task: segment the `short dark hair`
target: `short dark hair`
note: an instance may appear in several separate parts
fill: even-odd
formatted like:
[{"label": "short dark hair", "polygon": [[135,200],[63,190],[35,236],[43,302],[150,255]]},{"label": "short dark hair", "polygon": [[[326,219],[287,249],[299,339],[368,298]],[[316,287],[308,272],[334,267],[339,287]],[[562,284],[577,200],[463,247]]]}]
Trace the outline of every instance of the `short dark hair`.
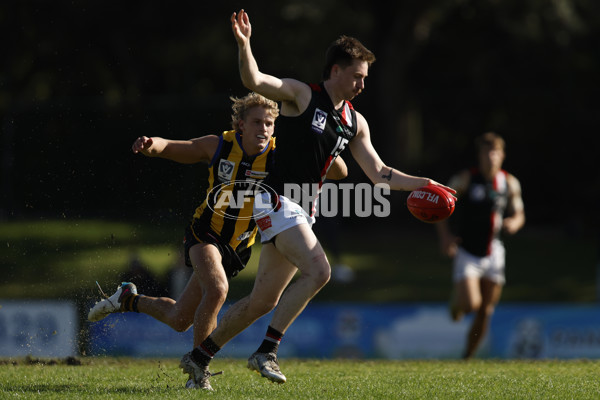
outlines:
[{"label": "short dark hair", "polygon": [[367,62],[369,67],[375,62],[375,55],[363,45],[360,41],[355,38],[343,35],[330,45],[326,52],[326,61],[323,73],[323,79],[327,80],[330,77],[331,69],[335,64],[345,67],[350,66],[355,59]]},{"label": "short dark hair", "polygon": [[478,149],[479,150],[489,148],[493,148],[498,147],[505,151],[505,141],[501,136],[494,132],[486,132],[480,136],[475,139],[475,143]]}]

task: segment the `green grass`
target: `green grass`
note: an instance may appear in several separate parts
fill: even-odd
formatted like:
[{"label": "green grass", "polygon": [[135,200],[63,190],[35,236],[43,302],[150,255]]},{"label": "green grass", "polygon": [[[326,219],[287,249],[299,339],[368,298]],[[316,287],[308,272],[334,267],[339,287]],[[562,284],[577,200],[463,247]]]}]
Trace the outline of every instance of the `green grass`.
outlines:
[{"label": "green grass", "polygon": [[146,359],[82,358],[79,365],[38,363],[39,360],[8,360],[0,366],[0,399],[38,398],[43,399],[174,399],[205,398],[235,400],[240,399],[428,399],[596,399],[600,397],[600,362],[580,360],[566,361],[434,361],[419,361],[281,360],[282,369],[288,378],[288,383],[281,385],[274,384],[245,369],[245,360],[215,359],[212,366],[213,371],[223,370],[225,374],[211,378],[214,392],[209,393],[183,389],[186,378],[177,367],[178,361],[173,359],[153,360]]},{"label": "green grass", "polygon": [[[168,270],[177,262],[182,250],[181,242],[184,226],[156,225],[127,222],[92,220],[31,220],[0,223],[0,265],[4,279],[0,281],[1,298],[57,298],[87,301],[96,297],[94,282],[99,281],[102,286],[110,288],[116,284],[120,274],[126,269],[132,254],[137,254],[145,265],[160,279],[166,280]],[[339,233],[343,250],[340,261],[350,266],[357,276],[353,283],[345,284],[332,281],[320,292],[315,301],[401,302],[406,301],[445,301],[449,298],[451,262],[440,254],[436,235],[432,227],[410,220],[399,229],[383,230],[381,225],[346,224]],[[501,301],[564,302],[591,302],[596,300],[596,286],[597,244],[595,238],[588,236],[572,237],[559,231],[529,228],[507,240],[507,283]],[[234,300],[248,294],[252,287],[261,245],[256,245],[248,267],[231,282],[229,299]],[[338,261],[330,252],[328,234],[319,234],[333,264]]]}]

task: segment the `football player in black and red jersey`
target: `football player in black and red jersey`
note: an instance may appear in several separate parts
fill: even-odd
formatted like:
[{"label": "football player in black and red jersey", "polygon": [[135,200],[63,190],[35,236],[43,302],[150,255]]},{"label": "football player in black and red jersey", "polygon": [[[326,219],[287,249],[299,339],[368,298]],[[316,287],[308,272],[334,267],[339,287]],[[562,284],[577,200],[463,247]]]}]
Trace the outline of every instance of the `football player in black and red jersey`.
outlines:
[{"label": "football player in black and red jersey", "polygon": [[[522,228],[525,222],[525,215],[519,179],[501,168],[505,157],[505,140],[496,133],[488,132],[477,138],[478,166],[461,172],[452,177],[449,184],[456,189],[459,201],[455,218],[455,225],[446,221],[440,222],[436,226],[440,239],[441,249],[444,254],[453,258],[453,279],[454,285],[450,308],[452,319],[458,322],[465,313],[475,312],[474,319],[469,332],[463,357],[467,359],[472,357],[485,336],[496,305],[500,298],[505,279],[505,250],[501,237],[502,233],[512,235]],[[457,227],[456,235],[450,228]]]},{"label": "football player in black and red jersey", "polygon": [[[327,52],[323,81],[312,85],[293,79],[282,79],[260,72],[250,46],[251,27],[248,14],[243,10],[231,16],[232,28],[239,48],[239,68],[243,84],[248,88],[270,99],[281,102],[281,114],[276,128],[277,150],[273,172],[263,182],[273,190],[262,193],[255,203],[255,215],[263,214],[257,221],[263,243],[259,268],[252,293],[229,308],[214,331],[205,341],[182,358],[180,366],[196,383],[196,388],[205,388],[209,379],[208,363],[223,345],[259,318],[276,308],[262,344],[248,360],[248,367],[275,382],[282,383],[287,380],[280,370],[277,358],[278,346],[285,332],[310,301],[329,280],[331,269],[324,251],[311,228],[314,221],[315,204],[304,208],[286,195],[292,188],[308,184],[320,187],[329,168],[341,152],[348,148],[362,169],[373,183],[387,183],[392,190],[412,190],[429,184],[444,186],[430,179],[408,175],[386,165],[380,158],[371,143],[369,127],[364,117],[353,109],[350,101],[363,90],[370,65],[375,61],[374,54],[354,38],[342,36],[331,45]],[[256,208],[258,204],[269,205],[272,211],[267,214]],[[299,270],[301,275],[294,282],[289,284]]]}]

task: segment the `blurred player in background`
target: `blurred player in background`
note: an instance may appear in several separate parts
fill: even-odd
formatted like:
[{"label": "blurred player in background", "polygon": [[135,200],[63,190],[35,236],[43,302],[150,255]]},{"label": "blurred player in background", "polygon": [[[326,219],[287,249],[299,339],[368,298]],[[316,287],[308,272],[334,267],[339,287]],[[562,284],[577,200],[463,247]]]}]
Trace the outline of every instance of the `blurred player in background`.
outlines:
[{"label": "blurred player in background", "polygon": [[454,287],[450,306],[451,316],[454,321],[459,321],[465,313],[475,312],[475,316],[468,334],[464,358],[467,359],[473,356],[486,333],[496,305],[500,298],[505,279],[505,250],[501,237],[501,233],[512,235],[522,228],[525,222],[525,215],[520,183],[516,177],[501,168],[505,157],[505,142],[499,135],[489,132],[477,138],[476,143],[478,154],[478,167],[463,171],[451,178],[449,185],[456,189],[458,200],[456,217],[451,221],[457,223],[457,235],[454,234],[447,219],[436,224],[442,252],[453,259],[453,277]]},{"label": "blurred player in background", "polygon": [[[321,185],[329,168],[343,150],[348,146],[362,169],[373,183],[386,183],[394,190],[412,190],[429,184],[440,185],[430,179],[405,174],[384,164],[371,144],[369,128],[365,118],[353,109],[350,101],[363,90],[369,67],[375,59],[374,55],[356,39],[343,36],[328,49],[322,84],[311,85],[292,79],[281,79],[260,72],[250,47],[251,28],[248,15],[242,10],[231,17],[232,27],[239,49],[239,65],[242,82],[246,87],[271,99],[282,102],[277,131],[277,151],[273,173],[264,181],[273,191],[260,194],[260,203],[272,205],[269,214],[257,220],[263,245],[255,285],[251,294],[230,307],[221,319],[217,328],[205,341],[182,358],[180,366],[196,383],[196,388],[210,388],[209,363],[221,347],[255,321],[275,308],[263,342],[248,361],[248,367],[274,382],[283,383],[287,379],[280,370],[277,357],[278,347],[286,331],[310,301],[330,279],[331,269],[324,251],[311,228],[314,221],[314,209],[303,209],[296,201],[285,197],[285,186]],[[291,282],[298,271],[300,276]]]}]

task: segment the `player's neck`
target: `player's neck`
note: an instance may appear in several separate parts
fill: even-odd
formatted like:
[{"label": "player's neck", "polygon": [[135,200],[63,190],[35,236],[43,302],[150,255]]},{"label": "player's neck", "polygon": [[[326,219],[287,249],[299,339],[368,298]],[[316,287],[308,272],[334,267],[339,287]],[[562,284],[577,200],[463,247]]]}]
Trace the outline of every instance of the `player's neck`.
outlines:
[{"label": "player's neck", "polygon": [[268,142],[266,145],[267,146],[254,143],[252,143],[249,139],[245,141],[244,139],[244,135],[240,133],[241,139],[241,140],[240,144],[242,149],[246,155],[250,156],[254,156],[259,154],[268,146]]},{"label": "player's neck", "polygon": [[245,153],[249,156],[255,156],[261,153],[267,147],[263,147],[256,145],[251,145],[245,146],[247,145],[242,144],[243,149]]},{"label": "player's neck", "polygon": [[325,89],[331,100],[336,110],[342,107],[343,104],[345,99],[341,96],[336,94],[335,86],[330,80],[326,80],[325,82],[324,80],[324,85]]}]

